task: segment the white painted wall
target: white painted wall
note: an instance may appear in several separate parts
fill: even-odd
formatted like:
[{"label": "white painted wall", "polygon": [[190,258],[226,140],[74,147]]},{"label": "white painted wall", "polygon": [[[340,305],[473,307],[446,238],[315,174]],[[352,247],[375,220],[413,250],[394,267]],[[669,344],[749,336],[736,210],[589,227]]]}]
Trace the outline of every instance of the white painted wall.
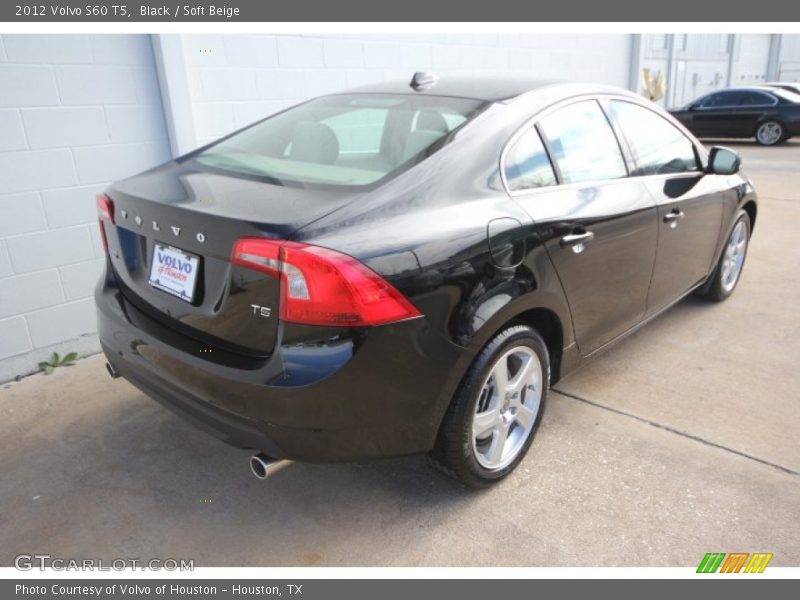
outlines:
[{"label": "white painted wall", "polygon": [[784,35],[781,40],[778,70],[778,79],[785,81],[789,81],[800,82],[800,35]]},{"label": "white painted wall", "polygon": [[768,34],[746,34],[738,36],[735,46],[735,60],[731,75],[731,86],[735,86],[765,83],[768,79],[768,71],[771,40],[772,36]]},{"label": "white painted wall", "polygon": [[112,181],[169,159],[169,152],[149,36],[3,35],[0,39],[0,381],[29,371],[54,350],[88,352],[97,348],[95,337],[80,338],[95,331],[95,312],[91,296],[102,267],[102,250],[96,223],[95,195]]},{"label": "white painted wall", "polygon": [[661,103],[667,106],[681,106],[707,93],[727,87],[761,84],[770,79],[770,60],[774,42],[780,45],[774,66],[775,77],[788,81],[800,80],[800,35],[740,34],[710,34],[674,35],[674,49],[670,60],[669,35],[659,34],[643,36],[641,59],[641,67],[664,73],[668,82],[667,96]]},{"label": "white painted wall", "polygon": [[195,144],[200,145],[281,109],[321,94],[389,79],[410,79],[414,71],[427,70],[441,75],[512,75],[551,79],[591,81],[628,87],[631,35],[463,35],[321,36],[252,36],[230,35],[181,36],[187,83],[190,94]]},{"label": "white painted wall", "polygon": [[[665,75],[667,83],[666,97],[660,102],[667,107],[680,106],[697,97],[726,86],[732,37],[726,34],[699,34],[695,35],[677,34],[673,36],[661,34],[646,36],[642,65],[654,71],[660,71]],[[672,38],[672,48],[670,48],[670,38]]]}]

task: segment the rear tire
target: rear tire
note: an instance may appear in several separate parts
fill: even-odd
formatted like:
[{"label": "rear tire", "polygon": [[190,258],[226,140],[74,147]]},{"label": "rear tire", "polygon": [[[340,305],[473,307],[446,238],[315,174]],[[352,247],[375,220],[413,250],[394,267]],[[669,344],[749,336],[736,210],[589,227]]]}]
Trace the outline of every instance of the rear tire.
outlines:
[{"label": "rear tire", "polygon": [[462,381],[442,422],[435,446],[429,456],[432,466],[472,488],[485,488],[501,480],[514,470],[524,457],[533,440],[543,413],[549,386],[550,366],[548,350],[542,337],[532,328],[522,325],[514,325],[505,329],[495,336],[478,355]]},{"label": "rear tire", "polygon": [[738,284],[744,265],[749,245],[751,226],[750,217],[746,211],[740,210],[735,223],[730,232],[715,270],[707,283],[698,293],[702,296],[711,300],[719,302],[725,300],[730,297]]},{"label": "rear tire", "polygon": [[755,140],[760,145],[767,146],[771,146],[779,144],[783,142],[787,139],[786,130],[785,126],[780,122],[773,120],[768,120],[758,125],[755,134]]}]

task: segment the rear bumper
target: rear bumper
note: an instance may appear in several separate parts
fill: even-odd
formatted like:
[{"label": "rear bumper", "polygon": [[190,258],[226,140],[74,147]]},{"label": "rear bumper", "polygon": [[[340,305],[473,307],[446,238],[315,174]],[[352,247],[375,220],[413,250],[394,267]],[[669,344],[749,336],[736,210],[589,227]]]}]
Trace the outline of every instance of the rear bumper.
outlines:
[{"label": "rear bumper", "polygon": [[[303,343],[279,344],[271,357],[262,360],[218,355],[191,339],[180,336],[140,312],[126,300],[112,281],[104,280],[96,290],[99,336],[107,359],[122,376],[150,396],[222,440],[238,447],[263,451],[273,457],[316,462],[336,461],[424,452],[432,448],[443,413],[460,378],[455,365],[462,363],[464,350],[432,332],[424,318],[348,333],[335,340],[316,340],[305,334]],[[311,384],[315,374],[324,373],[324,378]]]}]

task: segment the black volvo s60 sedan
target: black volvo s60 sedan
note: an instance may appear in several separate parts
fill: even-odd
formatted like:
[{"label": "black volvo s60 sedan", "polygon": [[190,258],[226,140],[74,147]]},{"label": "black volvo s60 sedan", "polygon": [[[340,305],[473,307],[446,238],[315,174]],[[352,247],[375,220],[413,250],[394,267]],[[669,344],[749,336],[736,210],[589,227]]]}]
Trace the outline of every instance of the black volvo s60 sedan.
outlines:
[{"label": "black volvo s60 sedan", "polygon": [[250,467],[262,479],[290,461],[333,461],[428,452],[435,467],[473,487],[487,486],[509,474],[525,456],[541,420],[549,385],[694,290],[714,300],[725,300],[737,286],[756,216],[756,195],[734,152],[717,146],[709,152],[663,110],[627,91],[594,85],[475,79],[440,80],[419,74],[409,83],[386,83],[315,99],[270,117],[178,159],[110,186],[98,200],[102,236],[107,248],[107,271],[96,292],[100,335],[110,371],[234,445],[255,450]]},{"label": "black volvo s60 sedan", "polygon": [[709,137],[754,138],[761,145],[770,146],[784,142],[792,136],[800,135],[800,94],[787,89],[767,85],[745,88],[723,90],[706,95],[680,109],[670,111],[672,115],[698,137]]}]

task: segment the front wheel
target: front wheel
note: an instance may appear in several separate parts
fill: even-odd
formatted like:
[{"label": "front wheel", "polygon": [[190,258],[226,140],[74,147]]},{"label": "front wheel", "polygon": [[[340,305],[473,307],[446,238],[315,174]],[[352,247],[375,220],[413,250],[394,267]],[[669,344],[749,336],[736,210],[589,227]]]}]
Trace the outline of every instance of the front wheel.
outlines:
[{"label": "front wheel", "polygon": [[746,257],[749,243],[751,223],[747,211],[741,210],[728,238],[716,268],[709,281],[701,290],[701,295],[715,301],[721,301],[727,299],[733,292],[740,278]]},{"label": "front wheel", "polygon": [[530,446],[541,419],[549,385],[549,356],[545,342],[536,331],[524,325],[515,325],[507,328],[494,337],[480,353],[466,375],[454,397],[442,423],[435,447],[430,456],[433,465],[446,474],[474,488],[487,487],[508,475],[522,460]]},{"label": "front wheel", "polygon": [[784,126],[780,123],[776,121],[766,121],[758,126],[755,137],[758,144],[766,146],[772,146],[784,141],[786,138],[786,134]]}]

